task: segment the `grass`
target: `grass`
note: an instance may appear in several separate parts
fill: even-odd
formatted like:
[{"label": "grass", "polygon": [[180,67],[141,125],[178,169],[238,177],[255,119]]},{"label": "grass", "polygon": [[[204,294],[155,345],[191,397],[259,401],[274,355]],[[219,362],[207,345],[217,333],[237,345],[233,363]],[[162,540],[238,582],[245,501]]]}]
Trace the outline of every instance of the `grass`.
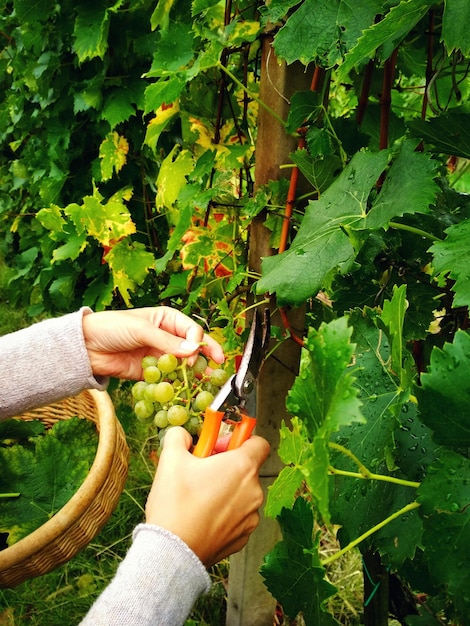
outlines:
[{"label": "grass", "polygon": [[15,308],[9,301],[7,290],[7,284],[10,277],[11,273],[8,267],[4,262],[0,254],[0,335],[3,335],[25,327],[30,324],[32,320],[27,314],[25,310],[21,308]]}]

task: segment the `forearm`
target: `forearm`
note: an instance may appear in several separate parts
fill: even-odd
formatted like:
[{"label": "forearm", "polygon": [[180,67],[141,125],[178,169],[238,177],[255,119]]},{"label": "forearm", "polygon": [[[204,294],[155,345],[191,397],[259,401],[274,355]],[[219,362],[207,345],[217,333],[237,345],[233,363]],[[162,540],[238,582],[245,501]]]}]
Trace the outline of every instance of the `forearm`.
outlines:
[{"label": "forearm", "polygon": [[104,389],[107,383],[106,379],[96,379],[93,375],[83,337],[82,317],[91,311],[87,307],[77,312],[41,322],[16,332],[0,337],[0,378],[2,382],[0,389],[0,419],[12,417],[28,409],[46,405],[52,402],[74,395],[87,388]]},{"label": "forearm", "polygon": [[141,524],[134,530],[134,541],[125,558],[118,568],[115,579],[105,588],[79,626],[114,626],[119,623],[128,626],[153,626],[158,623],[178,626],[184,623],[194,603],[200,594],[208,591],[210,587],[210,579],[203,565],[192,551],[177,537],[171,533],[156,526]]}]

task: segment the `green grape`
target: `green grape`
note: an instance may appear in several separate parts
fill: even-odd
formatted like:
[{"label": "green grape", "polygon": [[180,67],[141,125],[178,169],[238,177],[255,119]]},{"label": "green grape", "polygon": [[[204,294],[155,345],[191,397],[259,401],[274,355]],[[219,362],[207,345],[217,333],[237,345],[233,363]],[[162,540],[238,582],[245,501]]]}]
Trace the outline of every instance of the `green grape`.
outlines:
[{"label": "green grape", "polygon": [[146,388],[144,392],[144,398],[142,398],[151,402],[156,402],[155,393],[158,383],[148,383]]},{"label": "green grape", "polygon": [[162,404],[169,402],[173,399],[174,395],[174,390],[172,385],[168,382],[161,382],[156,385],[153,393],[155,401],[156,401]]},{"label": "green grape", "polygon": [[134,407],[134,412],[138,420],[143,422],[147,422],[153,420],[154,407],[152,403],[145,400],[139,400]]},{"label": "green grape", "polygon": [[185,375],[186,373],[186,378],[189,384],[190,383],[194,381],[195,375],[194,371],[190,367],[186,365],[183,369],[183,367],[177,370],[177,379],[184,383],[185,381]]},{"label": "green grape", "polygon": [[202,427],[202,421],[199,417],[195,416],[192,416],[185,425],[185,428],[189,433],[191,436],[199,435]]},{"label": "green grape", "polygon": [[167,414],[169,424],[175,426],[180,426],[185,425],[189,418],[189,413],[186,407],[179,405],[172,405],[168,410],[168,416]]},{"label": "green grape", "polygon": [[161,376],[161,372],[159,368],[155,365],[151,365],[144,369],[144,381],[148,383],[158,383],[159,380],[160,382]]},{"label": "green grape", "polygon": [[162,372],[167,374],[174,371],[178,365],[178,361],[177,357],[171,354],[163,354],[158,360],[158,367]]},{"label": "green grape", "polygon": [[168,429],[174,426],[182,426],[193,436],[200,434],[203,422],[201,415],[210,404],[228,378],[228,374],[223,369],[217,368],[207,375],[208,361],[203,355],[198,355],[196,363],[193,367],[189,367],[186,362],[181,367],[181,361],[171,354],[165,354],[158,358],[149,355],[143,358],[142,363],[144,374],[144,380],[135,382],[132,388],[132,396],[134,404],[134,412],[138,420],[148,424],[152,423],[157,430],[157,435],[161,450],[163,439]]},{"label": "green grape", "polygon": [[141,366],[142,364],[142,369],[145,369],[150,366],[157,366],[158,360],[158,358],[153,356],[148,355],[143,358],[142,361]]},{"label": "green grape", "polygon": [[147,383],[144,381],[137,381],[132,387],[131,394],[132,392],[132,396],[135,401],[141,400],[144,398],[144,394],[145,390],[147,387]]},{"label": "green grape", "polygon": [[194,372],[196,375],[200,375],[204,374],[205,370],[207,369],[208,363],[206,359],[203,355],[199,354],[192,368]]},{"label": "green grape", "polygon": [[215,385],[210,382],[205,382],[202,387],[203,390],[210,392],[214,396],[220,391],[220,387],[219,387]]},{"label": "green grape", "polygon": [[166,410],[160,410],[158,411],[157,411],[154,417],[154,423],[157,428],[162,429],[167,427],[169,423],[168,418],[168,411]]},{"label": "green grape", "polygon": [[228,379],[228,373],[224,370],[220,368],[213,370],[210,375],[210,382],[214,385],[218,387],[222,387]]},{"label": "green grape", "polygon": [[208,391],[200,391],[197,395],[194,401],[194,405],[197,411],[203,411],[213,402],[214,398],[213,394]]}]

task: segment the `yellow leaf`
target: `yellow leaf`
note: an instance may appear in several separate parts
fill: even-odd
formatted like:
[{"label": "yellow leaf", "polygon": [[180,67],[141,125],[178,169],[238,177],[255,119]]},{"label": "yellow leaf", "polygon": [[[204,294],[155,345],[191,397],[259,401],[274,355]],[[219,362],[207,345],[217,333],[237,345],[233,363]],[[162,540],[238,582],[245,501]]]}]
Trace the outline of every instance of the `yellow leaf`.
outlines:
[{"label": "yellow leaf", "polygon": [[190,128],[192,132],[198,135],[196,143],[206,150],[216,151],[217,158],[228,152],[228,148],[221,143],[215,144],[213,141],[213,136],[211,130],[203,124],[201,120],[194,118],[190,118],[191,127]]},{"label": "yellow leaf", "polygon": [[187,181],[186,176],[194,169],[194,162],[191,153],[187,150],[179,150],[179,146],[174,146],[171,151],[162,163],[157,179],[157,185],[158,189],[156,199],[156,206],[160,209],[165,208],[170,209],[174,205],[181,190]]},{"label": "yellow leaf", "polygon": [[129,151],[129,144],[127,140],[124,136],[119,135],[116,131],[113,131],[108,134],[100,145],[99,156],[101,160],[101,172],[102,180],[106,181],[112,178],[114,172],[118,173],[127,162],[127,155]]},{"label": "yellow leaf", "polygon": [[170,105],[161,105],[155,114],[155,117],[148,123],[145,139],[145,144],[149,146],[155,152],[159,137],[173,117],[179,112],[179,102],[176,101]]}]

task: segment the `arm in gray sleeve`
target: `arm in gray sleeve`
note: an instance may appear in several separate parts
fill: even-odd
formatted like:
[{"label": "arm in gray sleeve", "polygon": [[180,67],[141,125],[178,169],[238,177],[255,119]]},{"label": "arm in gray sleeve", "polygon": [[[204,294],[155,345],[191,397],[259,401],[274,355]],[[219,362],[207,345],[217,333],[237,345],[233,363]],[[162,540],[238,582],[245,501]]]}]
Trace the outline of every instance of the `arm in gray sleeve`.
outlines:
[{"label": "arm in gray sleeve", "polygon": [[100,389],[107,388],[107,378],[95,378],[92,372],[83,336],[82,321],[84,315],[91,313],[91,309],[85,307],[76,312],[34,324],[27,328],[0,337],[0,419],[12,417],[24,411],[51,403],[76,394],[87,388]]},{"label": "arm in gray sleeve", "polygon": [[184,542],[172,533],[157,526],[146,524],[139,524],[134,531],[133,543],[124,559],[120,565],[114,578],[98,598],[79,626],[114,626],[119,623],[128,626],[153,626],[157,625],[180,626],[184,624],[198,596],[210,589],[210,578],[203,564]]}]

